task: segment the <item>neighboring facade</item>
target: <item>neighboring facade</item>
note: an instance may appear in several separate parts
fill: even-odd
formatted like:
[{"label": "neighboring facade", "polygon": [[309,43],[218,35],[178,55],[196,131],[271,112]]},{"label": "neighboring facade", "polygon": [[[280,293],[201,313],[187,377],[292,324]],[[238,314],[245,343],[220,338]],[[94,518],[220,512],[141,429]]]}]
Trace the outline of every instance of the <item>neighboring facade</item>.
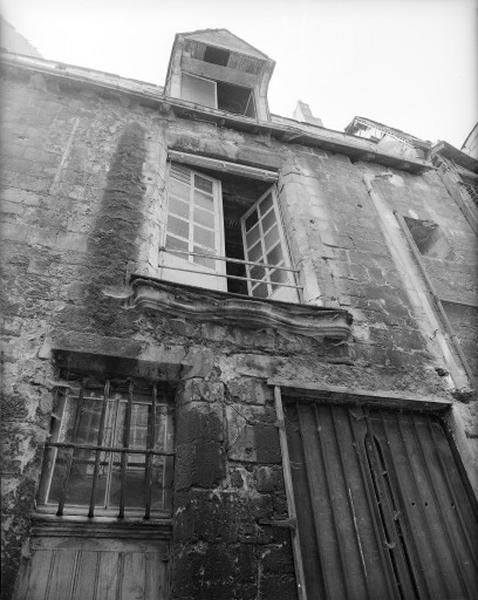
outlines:
[{"label": "neighboring facade", "polygon": [[259,51],[222,28],[176,35],[164,88],[86,69],[10,54],[4,54],[2,235],[3,301],[2,426],[3,598],[59,600],[66,598],[224,599],[475,598],[478,594],[475,547],[478,440],[474,340],[477,329],[476,237],[477,208],[469,189],[476,184],[478,161],[444,143],[433,145],[366,119],[354,120],[345,133],[327,130],[302,102],[294,120],[270,114],[266,92],[275,63]]}]

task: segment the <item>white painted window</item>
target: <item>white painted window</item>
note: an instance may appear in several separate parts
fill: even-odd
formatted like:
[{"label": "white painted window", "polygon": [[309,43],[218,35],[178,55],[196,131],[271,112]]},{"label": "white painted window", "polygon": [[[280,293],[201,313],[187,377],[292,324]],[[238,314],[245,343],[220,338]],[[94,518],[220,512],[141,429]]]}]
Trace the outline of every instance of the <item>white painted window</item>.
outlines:
[{"label": "white painted window", "polygon": [[[244,293],[259,298],[270,298],[293,302],[298,302],[298,293],[281,222],[277,198],[274,185],[261,195],[242,215],[237,216],[237,206],[233,213],[224,212],[221,181],[184,165],[172,162],[170,167],[168,207],[165,219],[164,237],[159,257],[160,277],[165,280],[224,291],[231,290],[231,281],[243,281]],[[239,257],[236,252],[234,258],[225,254],[227,245],[225,221],[237,220],[239,246],[243,246]],[[238,275],[238,268],[243,271],[243,275]]]}]

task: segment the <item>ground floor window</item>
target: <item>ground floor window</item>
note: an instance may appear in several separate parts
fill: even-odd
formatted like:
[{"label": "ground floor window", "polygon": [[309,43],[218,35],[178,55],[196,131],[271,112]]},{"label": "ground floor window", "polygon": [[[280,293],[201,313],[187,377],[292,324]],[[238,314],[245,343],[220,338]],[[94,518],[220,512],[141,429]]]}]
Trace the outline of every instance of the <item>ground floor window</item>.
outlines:
[{"label": "ground floor window", "polygon": [[58,516],[73,514],[89,516],[141,517],[148,519],[154,516],[168,516],[171,509],[174,445],[173,411],[169,391],[157,384],[129,379],[111,379],[101,380],[87,376],[70,379],[67,386],[58,388],[55,394],[50,436],[46,444],[43,470],[38,499],[39,511],[55,511]]}]

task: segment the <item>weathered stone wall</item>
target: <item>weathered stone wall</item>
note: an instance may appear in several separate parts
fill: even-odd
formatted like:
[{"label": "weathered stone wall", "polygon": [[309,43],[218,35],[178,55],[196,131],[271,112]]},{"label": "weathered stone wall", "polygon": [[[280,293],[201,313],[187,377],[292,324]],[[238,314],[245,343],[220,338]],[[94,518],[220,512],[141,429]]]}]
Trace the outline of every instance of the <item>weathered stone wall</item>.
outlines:
[{"label": "weathered stone wall", "polygon": [[[294,598],[295,591],[289,531],[273,523],[286,517],[278,437],[268,377],[367,389],[449,397],[436,368],[440,366],[421,335],[400,275],[396,270],[362,176],[380,173],[385,168],[363,163],[354,164],[346,157],[184,119],[105,92],[20,73],[10,73],[4,98],[2,224],[4,282],[2,300],[4,347],[2,414],[3,440],[3,479],[5,593],[14,576],[28,528],[41,466],[41,449],[48,431],[55,372],[47,350],[52,346],[92,354],[104,354],[158,365],[154,373],[177,387],[177,445],[172,580],[175,599],[206,598]],[[354,317],[353,338],[339,344],[262,329],[218,325],[170,318],[149,309],[122,309],[119,298],[129,272],[155,275],[160,227],[164,217],[166,152],[167,146],[280,169],[279,192],[293,257],[302,272],[311,303],[347,308]],[[411,208],[421,218],[435,218],[452,236],[457,257],[455,291],[467,289],[458,274],[470,257],[463,218],[434,174],[412,175],[396,171],[393,181],[380,183],[382,195],[405,215]]]}]

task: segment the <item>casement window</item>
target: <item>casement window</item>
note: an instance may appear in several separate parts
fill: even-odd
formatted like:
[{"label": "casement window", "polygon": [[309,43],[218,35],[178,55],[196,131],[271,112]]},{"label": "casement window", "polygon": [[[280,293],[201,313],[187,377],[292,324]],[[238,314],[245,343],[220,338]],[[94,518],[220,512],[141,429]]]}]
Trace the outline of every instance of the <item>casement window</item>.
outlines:
[{"label": "casement window", "polygon": [[107,380],[102,382],[87,377],[58,390],[55,396],[51,424],[51,433],[46,445],[43,471],[38,500],[39,511],[54,512],[59,516],[71,514],[89,516],[141,517],[168,516],[171,509],[171,492],[173,472],[173,415],[168,393],[159,386],[126,380]]},{"label": "casement window", "polygon": [[194,169],[185,164],[170,162],[169,187],[167,214],[165,218],[164,236],[160,251],[160,276],[165,279],[197,286],[247,295],[259,298],[270,298],[293,302],[298,302],[298,286],[295,278],[296,272],[291,266],[287,244],[281,220],[276,188],[270,181],[257,181],[230,174],[219,175],[210,169]]},{"label": "casement window", "polygon": [[249,88],[221,81],[216,81],[188,73],[183,72],[181,75],[181,98],[195,103],[229,112],[254,118],[256,114],[253,91]]}]

